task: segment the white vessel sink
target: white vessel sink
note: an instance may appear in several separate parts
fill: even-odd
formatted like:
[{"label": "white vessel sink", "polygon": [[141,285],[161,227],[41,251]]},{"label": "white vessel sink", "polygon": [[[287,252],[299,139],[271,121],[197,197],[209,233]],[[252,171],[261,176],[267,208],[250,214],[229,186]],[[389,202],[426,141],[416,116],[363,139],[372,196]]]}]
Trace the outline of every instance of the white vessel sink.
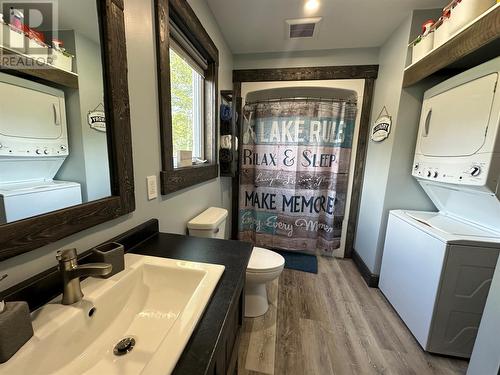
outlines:
[{"label": "white vessel sink", "polygon": [[[85,295],[84,300],[70,306],[64,306],[56,300],[32,313],[34,336],[7,362],[0,366],[0,374],[54,374],[63,375],[73,374],[120,375],[137,374],[169,374],[173,369],[203,312],[224,270],[224,266],[189,262],[131,254],[125,254],[125,270],[107,279],[88,278],[82,282],[82,289]],[[114,347],[122,339],[128,337],[135,339],[135,346],[126,354],[120,356],[114,355]]]}]

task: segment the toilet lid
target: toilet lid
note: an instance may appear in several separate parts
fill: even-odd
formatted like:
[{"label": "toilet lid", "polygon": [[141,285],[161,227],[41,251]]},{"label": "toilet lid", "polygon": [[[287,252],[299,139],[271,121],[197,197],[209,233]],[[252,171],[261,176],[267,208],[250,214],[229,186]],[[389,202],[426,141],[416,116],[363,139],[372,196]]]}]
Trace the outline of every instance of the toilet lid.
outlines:
[{"label": "toilet lid", "polygon": [[283,267],[285,261],[283,257],[279,254],[270,250],[258,247],[254,247],[251,255],[247,269],[252,272],[260,272],[271,271]]}]

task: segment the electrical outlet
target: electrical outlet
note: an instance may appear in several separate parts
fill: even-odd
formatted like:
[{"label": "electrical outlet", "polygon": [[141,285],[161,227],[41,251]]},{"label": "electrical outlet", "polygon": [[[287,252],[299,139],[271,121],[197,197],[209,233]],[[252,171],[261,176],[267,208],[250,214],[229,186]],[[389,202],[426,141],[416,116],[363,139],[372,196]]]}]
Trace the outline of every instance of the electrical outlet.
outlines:
[{"label": "electrical outlet", "polygon": [[157,186],[157,180],[156,176],[152,175],[154,176],[147,176],[147,194],[148,200],[152,200],[158,197]]}]

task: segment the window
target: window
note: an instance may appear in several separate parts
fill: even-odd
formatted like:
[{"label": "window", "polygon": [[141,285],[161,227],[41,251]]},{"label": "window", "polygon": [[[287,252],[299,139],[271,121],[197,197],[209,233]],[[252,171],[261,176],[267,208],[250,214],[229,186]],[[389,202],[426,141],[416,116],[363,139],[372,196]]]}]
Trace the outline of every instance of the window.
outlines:
[{"label": "window", "polygon": [[[161,190],[163,195],[167,194],[216,178],[219,174],[217,155],[218,145],[217,117],[218,105],[218,71],[219,57],[217,48],[189,5],[187,1],[155,0],[156,45],[158,76],[158,88],[160,108],[160,128],[162,157]],[[180,151],[191,151],[186,154]],[[181,162],[179,154],[183,155]]]},{"label": "window", "polygon": [[174,167],[183,166],[179,164],[178,151],[191,151],[193,159],[195,158],[203,160],[204,156],[203,105],[204,100],[203,95],[204,80],[202,67],[197,66],[190,62],[187,58],[183,58],[183,54],[175,45],[169,50],[170,59],[171,108],[172,124],[172,134]]}]

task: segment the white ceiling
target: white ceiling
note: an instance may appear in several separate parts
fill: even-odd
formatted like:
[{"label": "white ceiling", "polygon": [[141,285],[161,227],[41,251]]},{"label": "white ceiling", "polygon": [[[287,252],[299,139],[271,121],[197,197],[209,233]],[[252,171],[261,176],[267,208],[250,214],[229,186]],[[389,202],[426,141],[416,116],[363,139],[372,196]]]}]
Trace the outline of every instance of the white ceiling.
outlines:
[{"label": "white ceiling", "polygon": [[[52,30],[53,26],[59,30],[73,30],[83,35],[97,43],[99,43],[99,28],[97,12],[97,4],[96,0],[63,0],[55,2],[56,6],[53,10],[54,14],[57,19],[57,24],[54,23],[49,25]],[[40,18],[30,20],[34,24],[39,24]],[[31,16],[37,16],[37,13],[33,13]],[[38,27],[38,30],[44,30],[42,27]]]},{"label": "white ceiling", "polygon": [[[304,9],[304,0],[207,0],[210,7],[233,53],[251,53],[346,48],[378,47],[382,45],[389,36],[413,9],[421,9],[440,8],[446,5],[450,0],[320,0],[320,6],[318,10],[312,13],[307,13]],[[319,25],[318,35],[311,39],[287,39],[287,29],[285,20],[297,18],[319,16],[323,18]]]},{"label": "white ceiling", "polygon": [[96,42],[99,43],[99,30],[97,14],[97,4],[96,0],[64,0],[62,1],[58,1],[58,7],[59,29],[64,30],[74,30],[79,33]]}]

